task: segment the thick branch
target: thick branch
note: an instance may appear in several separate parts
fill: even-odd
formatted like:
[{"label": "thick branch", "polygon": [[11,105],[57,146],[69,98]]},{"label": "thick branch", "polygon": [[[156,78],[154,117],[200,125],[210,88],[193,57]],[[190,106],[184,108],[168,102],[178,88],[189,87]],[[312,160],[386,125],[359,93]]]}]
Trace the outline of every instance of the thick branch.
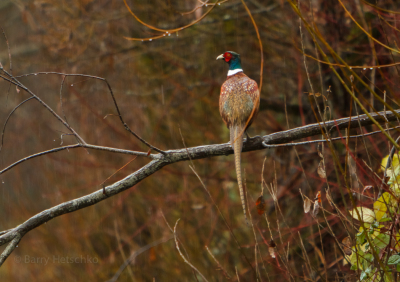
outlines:
[{"label": "thick branch", "polygon": [[[3,245],[39,226],[52,219],[61,215],[79,210],[97,203],[109,197],[120,193],[130,188],[167,165],[174,163],[191,159],[199,159],[216,156],[233,154],[233,151],[229,143],[221,144],[202,146],[166,151],[166,155],[160,154],[154,155],[154,160],[130,175],[119,181],[105,188],[107,194],[103,194],[103,189],[82,197],[66,202],[37,214],[15,228],[0,236],[0,245]],[[243,150],[244,152],[265,149],[262,143],[271,144],[279,144],[286,143],[304,138],[321,134],[321,127],[318,123],[309,125],[275,133],[261,137],[256,137],[245,143]],[[325,124],[330,132],[337,127],[340,129],[348,128],[350,118],[343,118],[333,121],[327,121]],[[365,115],[351,117],[350,128],[358,127],[360,122],[361,126],[371,125],[372,121]],[[379,122],[383,123],[396,120],[396,116],[391,112],[382,112],[370,114]]]},{"label": "thick branch", "polygon": [[18,244],[22,238],[22,235],[20,234],[16,234],[16,235],[12,240],[9,245],[8,245],[0,256],[0,267],[4,262],[18,245]]},{"label": "thick branch", "polygon": [[[243,147],[243,152],[265,149],[265,148],[262,144],[264,141],[267,145],[278,144],[283,144],[312,136],[321,135],[322,124],[317,123],[275,133],[261,137],[257,136],[252,138],[249,142],[244,142]],[[213,156],[226,155],[233,154],[233,150],[228,142],[224,144],[221,144],[195,147],[170,151],[166,151],[171,162],[176,162],[189,160],[188,154],[190,154],[191,159],[200,159]],[[350,128],[356,128],[360,126],[372,125],[374,123],[365,114],[348,118],[344,118],[325,122],[327,130],[331,133],[338,128],[341,130],[349,127],[349,119],[350,121]],[[387,112],[370,113],[370,115],[380,123],[384,123],[397,120],[396,116],[392,112],[386,111]],[[395,111],[400,114],[400,109]]]}]

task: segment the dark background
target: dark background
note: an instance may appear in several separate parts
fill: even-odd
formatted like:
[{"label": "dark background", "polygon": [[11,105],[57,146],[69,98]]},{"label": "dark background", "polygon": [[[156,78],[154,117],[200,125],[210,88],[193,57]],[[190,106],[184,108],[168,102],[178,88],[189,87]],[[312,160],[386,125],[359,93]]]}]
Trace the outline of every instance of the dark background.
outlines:
[{"label": "dark background", "polygon": [[[156,147],[165,150],[183,148],[182,136],[187,147],[228,142],[229,134],[219,115],[218,104],[220,87],[226,77],[227,65],[214,59],[228,49],[240,53],[244,73],[260,82],[260,47],[254,27],[242,3],[236,0],[228,1],[216,7],[202,21],[177,33],[150,41],[129,41],[123,37],[148,38],[162,34],[144,26],[134,19],[121,0],[49,1],[4,1],[0,1],[0,24],[7,36],[12,58],[12,75],[42,72],[80,73],[106,78],[111,85],[125,120],[134,131]],[[210,281],[228,280],[207,251],[206,245],[232,279],[236,279],[236,267],[241,281],[254,281],[254,273],[238,248],[233,237],[186,161],[168,166],[130,189],[96,205],[55,219],[27,234],[1,268],[1,281],[102,281],[110,279],[129,256],[142,247],[172,234],[163,217],[173,227],[180,217],[177,232],[189,260]],[[298,281],[318,276],[314,270],[308,270],[300,242],[302,237],[311,266],[322,271],[325,262],[331,279],[352,274],[348,266],[342,266],[341,254],[327,230],[327,221],[340,241],[346,234],[342,221],[328,214],[326,223],[320,215],[315,220],[303,211],[303,202],[298,189],[312,199],[322,190],[324,208],[333,211],[324,197],[327,184],[316,172],[320,159],[316,145],[307,145],[294,148],[288,147],[245,153],[242,157],[254,230],[246,226],[243,217],[232,156],[195,160],[193,164],[225,217],[253,268],[257,261],[263,281],[282,281],[291,278]],[[48,155],[25,162],[0,176],[0,231],[13,228],[41,211],[100,189],[102,182],[115,173],[105,184],[110,184],[123,178],[147,163],[148,159],[138,157],[120,171],[134,157],[79,148]],[[250,135],[262,135],[317,122],[309,100],[311,89],[304,64],[298,17],[288,3],[282,0],[267,1],[249,0],[247,4],[258,26],[263,45],[264,64],[261,111],[249,131]],[[70,125],[90,144],[143,151],[149,149],[123,129],[106,86],[102,81],[80,77],[67,77],[62,90],[63,109]],[[394,63],[398,55],[371,41],[354,23],[336,0],[301,1],[301,12],[310,23],[314,22],[322,36],[349,65],[367,66]],[[14,112],[4,132],[4,144],[0,153],[1,169],[29,155],[63,145],[77,143],[73,136],[62,135],[67,129],[35,100],[30,100]],[[172,239],[140,254],[121,275],[120,281],[196,281],[193,270],[184,263]],[[194,8],[202,3],[197,1],[127,1],[134,13],[145,23],[164,29],[183,27],[202,16],[210,7]],[[328,120],[357,114],[350,97],[328,66],[307,58],[308,73],[319,103]],[[348,10],[375,38],[392,47],[396,46],[399,32],[379,19],[377,10],[360,1],[343,1]],[[62,75],[38,74],[19,79],[61,115],[60,91]],[[397,68],[391,67],[378,70],[356,69],[357,73],[383,97],[383,90],[387,91],[387,102],[395,107],[399,94]],[[366,138],[367,152],[361,140],[350,142],[350,149],[359,159],[366,161],[376,173],[382,157],[388,153],[388,144],[383,134]],[[4,81],[0,81],[0,122],[2,127],[11,109],[30,96]],[[324,155],[329,186],[338,206],[344,210],[340,189],[347,198],[347,191],[336,177],[330,151],[325,147]],[[268,190],[264,188],[269,229],[265,217],[257,214],[254,203],[262,190],[261,176],[268,186],[275,182],[280,211],[276,207]],[[358,96],[368,110],[383,110],[383,105],[372,99],[367,89],[358,83]],[[364,172],[355,170],[350,181],[353,189],[360,191],[367,185],[374,185]],[[273,234],[280,256],[288,255],[290,271],[280,259],[270,258],[267,244]],[[306,53],[316,57],[316,50],[310,35],[302,24],[302,37]],[[10,65],[6,41],[3,34],[0,38],[0,62],[9,71]],[[341,163],[346,161],[346,147],[341,142],[334,144]],[[384,9],[399,11],[397,1],[378,1]],[[399,16],[388,12],[380,13],[394,27]],[[335,68],[349,86],[349,71]],[[254,258],[255,235],[261,252]],[[62,258],[79,259],[71,263],[60,262]],[[365,131],[377,130],[373,125]]]}]

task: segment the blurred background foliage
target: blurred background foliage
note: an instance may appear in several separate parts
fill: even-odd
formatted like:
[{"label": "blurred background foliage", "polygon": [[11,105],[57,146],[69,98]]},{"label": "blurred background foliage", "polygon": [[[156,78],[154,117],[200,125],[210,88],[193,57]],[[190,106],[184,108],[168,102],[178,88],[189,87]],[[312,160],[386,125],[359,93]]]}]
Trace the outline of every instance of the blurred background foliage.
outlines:
[{"label": "blurred background foliage", "polygon": [[[240,252],[232,236],[186,161],[168,166],[125,192],[91,207],[58,218],[28,233],[0,270],[1,281],[102,281],[111,279],[128,257],[136,251],[160,239],[168,239],[172,234],[165,221],[172,226],[180,218],[177,231],[188,258],[210,282],[229,280],[206,250],[207,246],[232,280],[236,279],[236,269],[241,281],[255,281],[253,267],[258,263],[263,281],[307,280],[317,281],[320,273],[330,281],[344,277],[350,281],[354,278],[348,266],[342,266],[342,256],[325,223],[304,213],[299,188],[312,199],[321,190],[325,209],[331,209],[324,196],[327,182],[316,174],[319,161],[317,144],[292,148],[287,147],[246,153],[242,155],[242,165],[245,170],[249,204],[256,233],[244,223],[232,155],[193,161],[194,165],[229,224],[242,248]],[[175,34],[151,41],[128,41],[124,37],[148,38],[162,34],[137,23],[121,0],[80,0],[65,1],[43,0],[2,0],[0,4],[0,24],[7,36],[12,57],[12,74],[17,75],[42,72],[82,73],[106,78],[111,85],[125,120],[133,130],[153,145],[164,150],[183,148],[182,137],[188,147],[227,142],[230,136],[219,115],[218,106],[220,86],[226,78],[227,66],[214,59],[228,49],[240,53],[245,74],[259,82],[260,73],[260,51],[255,29],[240,0],[230,0],[219,5],[200,22]],[[263,82],[261,112],[249,131],[250,135],[263,135],[316,122],[309,100],[310,89],[304,64],[298,18],[288,3],[282,0],[247,0],[247,4],[258,26],[264,48]],[[84,150],[80,148],[48,155],[25,162],[0,176],[0,230],[13,228],[43,210],[100,189],[103,181],[131,160],[131,156]],[[100,81],[81,77],[67,77],[62,90],[63,108],[72,127],[90,144],[144,151],[146,147],[125,131],[119,121],[106,85]],[[349,65],[367,66],[392,63],[398,60],[398,55],[371,41],[354,23],[336,0],[299,1],[303,15],[310,23],[314,21],[322,36]],[[13,114],[6,128],[0,162],[2,168],[24,157],[41,151],[76,142],[56,120],[35,100],[27,102]],[[119,281],[195,281],[195,275],[176,250],[173,239],[142,252],[121,275]],[[172,29],[186,25],[197,19],[209,9],[199,1],[190,0],[128,0],[128,4],[140,19],[149,24],[164,29]],[[314,91],[323,95],[317,98],[322,106],[325,98],[328,120],[357,114],[350,98],[329,67],[308,58],[306,62]],[[348,10],[375,38],[392,47],[397,46],[399,31],[388,25],[398,26],[398,14],[377,10],[360,0],[343,2]],[[62,113],[60,98],[61,75],[39,74],[20,78],[23,83],[59,113]],[[356,70],[383,98],[383,90],[387,91],[387,102],[395,107],[399,95],[397,67],[369,70]],[[268,185],[276,180],[278,201],[283,214],[278,213],[270,194],[264,190],[271,232],[277,245],[276,251],[289,258],[287,265],[269,255],[267,243],[271,238],[266,219],[256,213],[255,202],[261,191],[261,175]],[[378,171],[380,160],[389,150],[387,140],[380,134],[366,138],[367,151],[360,141],[350,141],[350,147],[359,160],[367,161],[374,171]],[[1,80],[0,119],[2,125],[12,109],[29,95]],[[324,150],[327,179],[338,207],[345,209],[340,190],[348,201],[347,191],[337,179],[329,150]],[[128,175],[147,163],[147,159],[137,158],[105,183],[110,184]],[[373,100],[367,89],[357,85],[363,104],[370,110],[382,110],[384,106]],[[365,171],[354,171],[353,188],[361,189],[373,184]],[[340,240],[346,233],[339,219],[329,214],[327,221]],[[317,57],[313,42],[303,25],[302,36],[306,53]],[[7,70],[10,65],[6,41],[0,36],[0,61]],[[98,263],[61,263],[53,259],[64,257],[89,257]],[[399,11],[396,0],[378,1],[380,8]],[[342,143],[335,143],[342,165],[346,159],[346,150]],[[255,235],[260,246],[260,256],[254,259]],[[338,71],[347,82],[350,73],[337,67]],[[313,269],[306,268],[305,253]],[[302,238],[306,252],[301,251],[300,238]],[[39,258],[51,258],[47,264]],[[377,130],[373,125],[365,131]]]}]

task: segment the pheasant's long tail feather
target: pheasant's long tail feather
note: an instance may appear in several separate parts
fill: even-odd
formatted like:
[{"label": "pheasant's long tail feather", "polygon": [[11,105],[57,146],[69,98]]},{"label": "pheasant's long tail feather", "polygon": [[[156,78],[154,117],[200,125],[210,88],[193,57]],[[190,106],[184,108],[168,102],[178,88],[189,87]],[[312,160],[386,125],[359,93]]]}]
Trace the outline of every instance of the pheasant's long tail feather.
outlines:
[{"label": "pheasant's long tail feather", "polygon": [[240,196],[242,204],[243,211],[247,226],[249,223],[246,214],[246,209],[245,200],[242,181],[241,168],[241,153],[243,145],[243,132],[244,126],[232,126],[230,129],[230,136],[231,144],[234,150],[235,167],[236,171],[238,184],[239,188]]}]

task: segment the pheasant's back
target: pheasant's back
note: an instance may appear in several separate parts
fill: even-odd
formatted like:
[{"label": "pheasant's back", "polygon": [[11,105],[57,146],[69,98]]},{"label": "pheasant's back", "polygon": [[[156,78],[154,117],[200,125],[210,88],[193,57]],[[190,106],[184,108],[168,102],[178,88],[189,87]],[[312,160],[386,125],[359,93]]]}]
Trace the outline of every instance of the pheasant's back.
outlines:
[{"label": "pheasant's back", "polygon": [[[221,88],[219,107],[221,116],[228,128],[233,124],[236,125],[245,125],[252,114],[253,109],[256,105],[256,108],[251,119],[253,120],[258,111],[259,99],[257,83],[242,73],[239,73],[229,78],[224,83]],[[252,120],[247,124],[250,125]]]}]

